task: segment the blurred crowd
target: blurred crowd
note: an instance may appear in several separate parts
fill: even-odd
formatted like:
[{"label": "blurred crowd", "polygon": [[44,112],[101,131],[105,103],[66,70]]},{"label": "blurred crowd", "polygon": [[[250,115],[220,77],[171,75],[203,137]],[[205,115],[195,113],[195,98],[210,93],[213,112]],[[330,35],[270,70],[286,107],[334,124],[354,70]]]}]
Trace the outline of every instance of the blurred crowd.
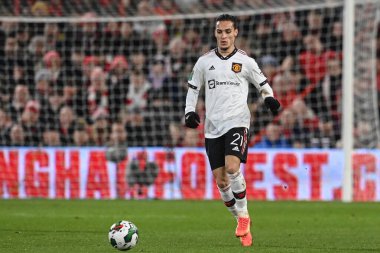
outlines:
[{"label": "blurred crowd", "polygon": [[[126,143],[130,146],[158,146],[175,147],[204,145],[202,125],[197,129],[188,129],[183,126],[184,105],[187,91],[187,78],[198,57],[216,46],[213,36],[214,18],[184,19],[120,22],[90,22],[86,20],[114,12],[122,16],[138,16],[167,15],[193,12],[193,7],[225,10],[228,5],[223,1],[202,1],[198,0],[122,1],[107,0],[91,1],[18,1],[19,7],[9,0],[4,2],[3,8],[9,7],[15,15],[40,16],[76,16],[80,22],[42,22],[27,23],[4,21],[0,24],[0,146],[99,146]],[[236,46],[255,58],[271,85],[283,108],[280,115],[273,117],[265,107],[252,85],[248,101],[252,116],[250,146],[263,148],[280,147],[314,148],[334,148],[340,146],[342,113],[342,7],[249,16],[239,16],[239,36]],[[204,94],[201,93],[196,109],[204,119]],[[247,8],[249,1],[234,0],[234,8]],[[360,135],[366,126],[356,127],[356,134]],[[380,69],[380,59],[376,65]]]}]

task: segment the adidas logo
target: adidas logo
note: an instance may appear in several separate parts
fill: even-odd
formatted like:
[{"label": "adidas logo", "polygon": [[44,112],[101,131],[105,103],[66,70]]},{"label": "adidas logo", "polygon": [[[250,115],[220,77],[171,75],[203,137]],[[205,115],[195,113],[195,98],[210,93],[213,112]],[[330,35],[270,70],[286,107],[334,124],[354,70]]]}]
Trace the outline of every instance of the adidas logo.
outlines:
[{"label": "adidas logo", "polygon": [[238,147],[239,146],[236,146],[231,150],[239,152],[240,151]]},{"label": "adidas logo", "polygon": [[215,67],[213,65],[208,69],[211,70],[215,70]]}]

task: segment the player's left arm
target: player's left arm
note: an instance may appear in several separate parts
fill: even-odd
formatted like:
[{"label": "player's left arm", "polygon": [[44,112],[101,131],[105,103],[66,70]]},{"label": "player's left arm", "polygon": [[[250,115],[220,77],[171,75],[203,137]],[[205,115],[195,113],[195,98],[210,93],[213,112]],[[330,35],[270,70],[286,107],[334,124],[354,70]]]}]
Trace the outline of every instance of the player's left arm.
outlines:
[{"label": "player's left arm", "polygon": [[281,106],[278,100],[274,97],[272,88],[270,86],[268,82],[266,81],[267,82],[263,85],[259,87],[261,87],[261,89],[259,89],[260,93],[264,100],[266,107],[270,109],[273,115],[277,115],[280,111],[281,110]]},{"label": "player's left arm", "polygon": [[279,102],[274,96],[273,91],[269,84],[267,79],[258,66],[255,60],[251,58],[251,64],[248,76],[248,80],[255,85],[263,99],[266,106],[266,107],[270,109],[273,115],[277,115],[281,109],[281,106]]}]

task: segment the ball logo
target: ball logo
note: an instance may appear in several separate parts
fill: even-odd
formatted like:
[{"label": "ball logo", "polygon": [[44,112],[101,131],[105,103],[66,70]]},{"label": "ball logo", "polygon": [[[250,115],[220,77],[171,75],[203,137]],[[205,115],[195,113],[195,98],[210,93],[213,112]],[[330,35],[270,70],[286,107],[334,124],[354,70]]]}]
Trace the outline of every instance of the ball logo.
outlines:
[{"label": "ball logo", "polygon": [[242,64],[240,63],[232,63],[232,71],[236,73],[237,73],[241,72],[242,68]]}]

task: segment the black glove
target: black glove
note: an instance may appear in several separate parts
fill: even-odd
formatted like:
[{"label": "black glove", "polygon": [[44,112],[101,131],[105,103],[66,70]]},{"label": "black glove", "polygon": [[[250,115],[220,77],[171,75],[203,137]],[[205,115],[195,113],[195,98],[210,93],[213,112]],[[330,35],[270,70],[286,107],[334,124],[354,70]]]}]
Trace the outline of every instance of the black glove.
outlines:
[{"label": "black glove", "polygon": [[264,102],[267,108],[269,108],[274,116],[275,116],[279,113],[281,106],[278,100],[273,97],[266,97],[264,100]]},{"label": "black glove", "polygon": [[188,112],[185,116],[185,125],[190,128],[196,128],[198,127],[200,123],[200,119],[199,115],[195,112]]}]

